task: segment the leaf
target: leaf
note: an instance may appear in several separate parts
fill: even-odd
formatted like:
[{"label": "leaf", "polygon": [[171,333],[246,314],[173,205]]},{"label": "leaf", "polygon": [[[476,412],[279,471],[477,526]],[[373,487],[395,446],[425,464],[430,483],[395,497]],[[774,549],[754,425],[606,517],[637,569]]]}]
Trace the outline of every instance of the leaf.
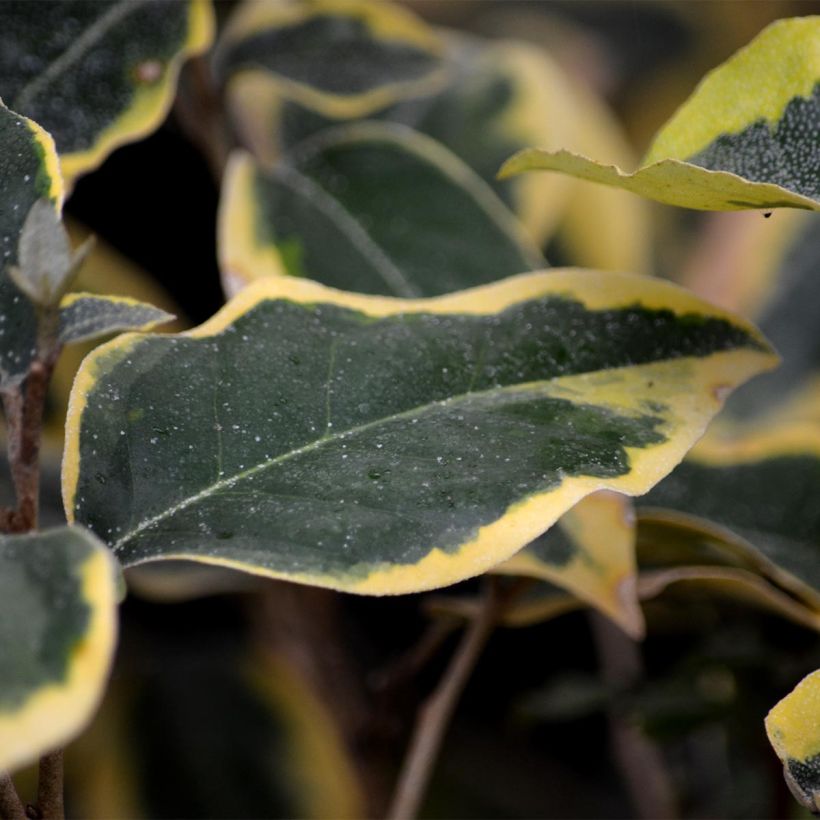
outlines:
[{"label": "leaf", "polygon": [[81,175],[100,165],[107,155],[119,145],[141,138],[155,129],[165,117],[171,105],[181,64],[187,57],[205,51],[213,37],[213,13],[208,0],[169,3],[158,0],[112,0],[72,3],[54,1],[33,3],[23,0],[3,4],[3,26],[0,32],[0,95],[10,107],[37,121],[53,135],[59,152],[62,172],[69,185]]},{"label": "leaf", "polygon": [[39,125],[10,111],[0,101],[0,200],[3,204],[0,210],[0,390],[19,382],[27,371],[35,348],[37,323],[34,307],[21,293],[9,276],[9,269],[18,263],[18,244],[25,220],[35,202],[43,198],[50,201],[57,212],[62,208],[63,186],[58,167],[58,162],[52,139]]},{"label": "leaf", "polygon": [[116,629],[116,584],[115,563],[108,549],[89,533],[79,528],[63,528],[30,535],[0,536],[0,669],[0,769],[16,769],[68,741],[85,726],[100,699],[113,653]]},{"label": "leaf", "polygon": [[[24,223],[18,244],[19,266],[10,266],[9,273],[17,287],[35,304],[47,306],[55,304],[69,285],[72,274],[76,268],[67,234],[62,226],[60,218],[52,203],[46,199],[40,199],[33,204]],[[78,263],[84,254],[81,250]]]},{"label": "leaf", "polygon": [[750,556],[745,560],[820,610],[820,516],[816,503],[820,487],[820,432],[815,424],[797,424],[751,430],[732,440],[722,440],[716,435],[708,436],[692,451],[684,463],[640,502],[641,519],[662,516],[667,527],[678,525],[700,533],[706,541],[726,542],[736,554]]},{"label": "leaf", "polygon": [[[631,163],[632,154],[612,115],[584,89],[574,85],[557,64],[541,50],[522,42],[484,40],[445,30],[441,34],[447,81],[439,90],[399,100],[367,114],[369,118],[398,123],[435,138],[473,169],[517,215],[535,244],[542,247],[560,221],[576,264],[642,273],[647,266],[648,230],[644,203],[627,194],[573,181],[532,175],[501,181],[495,176],[500,163],[513,152],[533,143],[550,149],[577,143],[589,151],[602,151],[616,162]],[[227,105],[243,142],[264,166],[272,166],[306,140],[339,121],[298,102],[264,76],[243,75],[226,86]],[[348,61],[343,56],[328,66],[342,75]],[[587,232],[592,232],[595,241],[586,242]]]},{"label": "leaf", "polygon": [[814,814],[820,810],[820,738],[818,732],[820,709],[820,670],[807,676],[785,697],[772,708],[765,720],[766,731],[770,742],[784,766],[784,775],[794,797]]},{"label": "leaf", "polygon": [[561,586],[610,617],[635,639],[642,638],[645,627],[636,592],[635,521],[631,502],[623,496],[602,490],[586,498],[559,519],[558,524],[505,562],[494,568],[493,572],[536,578]]},{"label": "leaf", "polygon": [[820,211],[820,157],[815,142],[820,105],[820,59],[816,45],[820,37],[820,16],[777,20],[725,63],[707,75],[690,98],[660,131],[642,166],[632,175],[571,152],[525,149],[508,160],[499,172],[504,177],[532,170],[553,170],[620,188],[669,204],[705,210],[793,207]]},{"label": "leaf", "polygon": [[373,594],[406,592],[440,586],[481,573],[526,545],[585,495],[604,487],[628,494],[644,493],[681,459],[734,385],[775,363],[764,341],[749,325],[716,311],[672,285],[636,276],[569,270],[524,276],[447,297],[410,301],[343,293],[291,277],[272,277],[248,287],[206,325],[181,336],[125,335],[96,350],[84,362],[72,392],[63,475],[66,513],[105,537],[126,566],[154,559],[184,557],[322,586]]},{"label": "leaf", "polygon": [[146,330],[171,321],[176,317],[151,305],[126,297],[104,296],[88,293],[71,293],[62,300],[60,307],[60,340],[63,345],[100,337],[127,330]]},{"label": "leaf", "polygon": [[364,116],[398,99],[425,93],[437,87],[442,82],[441,44],[433,31],[406,9],[390,3],[373,3],[366,0],[320,0],[312,2],[289,2],[275,0],[266,3],[246,2],[233,16],[221,38],[214,60],[216,74],[222,83],[249,88],[265,108],[270,98],[286,97],[333,119]]},{"label": "leaf", "polygon": [[489,188],[453,155],[428,138],[396,125],[368,123],[324,131],[267,174],[246,153],[234,154],[227,170],[219,221],[220,259],[226,292],[233,293],[243,284],[263,276],[286,274],[303,276],[343,289],[408,297],[436,295],[544,266],[544,259]]}]

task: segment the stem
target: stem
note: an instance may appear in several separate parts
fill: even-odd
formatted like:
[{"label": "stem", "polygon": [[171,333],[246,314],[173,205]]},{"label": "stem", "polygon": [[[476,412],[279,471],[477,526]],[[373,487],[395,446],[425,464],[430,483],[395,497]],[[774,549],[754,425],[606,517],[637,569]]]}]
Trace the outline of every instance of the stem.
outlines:
[{"label": "stem", "polygon": [[[9,467],[15,492],[16,508],[0,510],[0,528],[6,533],[24,533],[37,529],[39,509],[40,458],[43,419],[48,386],[60,348],[56,341],[57,313],[51,312],[39,316],[38,339],[38,355],[31,364],[23,385],[3,392],[2,400],[7,429],[7,447]],[[39,774],[37,816],[52,820],[64,820],[63,792],[63,754],[61,749],[41,757]],[[14,820],[27,817],[25,810],[19,814],[22,803],[9,776],[4,774],[0,779],[0,810]]]},{"label": "stem", "polygon": [[5,820],[27,820],[24,806],[18,795],[12,780],[9,774],[5,772],[0,772],[0,816]]},{"label": "stem", "polygon": [[40,761],[38,786],[37,805],[40,817],[46,820],[64,820],[64,790],[63,751],[60,749],[43,756]]},{"label": "stem", "polygon": [[437,688],[419,709],[413,733],[390,808],[387,814],[388,820],[411,820],[417,815],[441,747],[444,736],[460,697],[492,632],[498,615],[499,599],[494,579],[490,579],[481,609],[464,635]]},{"label": "stem", "polygon": [[[629,717],[622,714],[615,708],[609,708],[608,715],[612,752],[638,817],[647,820],[669,820],[678,816],[674,790],[661,753],[656,746]],[[596,649],[600,660],[602,677],[616,692],[624,692],[634,687],[643,676],[643,664],[636,642],[604,616],[594,611],[589,616]]]},{"label": "stem", "polygon": [[16,497],[16,509],[5,516],[4,524],[7,531],[18,533],[31,531],[37,528],[39,505],[39,461],[43,416],[47,389],[53,368],[53,360],[38,360],[32,363],[23,387],[3,393],[3,405],[7,426],[7,443],[9,464]]}]

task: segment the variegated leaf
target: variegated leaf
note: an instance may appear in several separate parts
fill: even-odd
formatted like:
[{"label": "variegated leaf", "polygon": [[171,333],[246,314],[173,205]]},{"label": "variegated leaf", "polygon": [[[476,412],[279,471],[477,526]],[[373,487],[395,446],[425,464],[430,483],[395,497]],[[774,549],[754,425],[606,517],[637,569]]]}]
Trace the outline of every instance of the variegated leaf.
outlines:
[{"label": "variegated leaf", "polygon": [[0,96],[10,107],[42,124],[55,138],[63,175],[71,184],[78,176],[98,166],[114,148],[146,135],[156,128],[168,112],[175,93],[177,75],[184,59],[207,48],[213,36],[213,14],[209,0],[187,0],[169,3],[158,0],[42,0],[3,2],[0,35]]},{"label": "variegated leaf", "polygon": [[18,247],[24,223],[33,205],[41,198],[52,202],[57,213],[62,207],[63,185],[53,140],[39,125],[11,111],[0,103],[0,236],[0,389],[19,381],[27,371],[36,348],[37,320],[34,305],[18,288],[9,275],[9,269],[18,263]]},{"label": "variegated leaf", "polygon": [[261,277],[283,274],[305,276],[331,286],[362,292],[410,297],[438,295],[544,266],[543,258],[511,214],[484,183],[448,151],[427,137],[393,124],[364,123],[322,132],[267,173],[246,154],[234,155],[227,172],[220,211],[219,248],[224,285],[227,293],[235,293],[242,285]]},{"label": "variegated leaf", "polygon": [[16,536],[0,536],[0,733],[0,769],[15,769],[67,742],[85,726],[100,699],[112,657],[116,630],[116,570],[110,551],[91,534],[77,527]]},{"label": "variegated leaf", "polygon": [[307,583],[372,594],[407,592],[440,586],[483,572],[528,544],[585,495],[604,487],[628,494],[642,494],[679,462],[733,387],[776,361],[752,327],[668,284],[635,276],[567,270],[523,276],[447,297],[413,301],[347,294],[291,277],[272,277],[248,287],[206,325],[181,336],[124,335],[88,356],[73,389],[64,462],[64,495],[67,514],[104,537],[127,566],[155,559],[185,557]]},{"label": "variegated leaf", "polygon": [[537,148],[524,149],[506,162],[501,171],[502,177],[535,170],[551,170],[627,190],[669,204],[704,210],[734,210],[787,207],[820,210],[820,152],[818,148],[820,116],[820,16],[780,20],[770,25],[751,43],[705,77],[693,94],[658,134],[642,166],[632,174],[566,150],[544,151]]},{"label": "variegated leaf", "polygon": [[584,602],[599,609],[635,638],[642,637],[645,627],[637,596],[635,548],[635,519],[631,501],[625,497],[605,490],[587,497],[559,519],[558,524],[508,560],[495,568],[493,572],[536,578],[556,584],[571,592]]}]

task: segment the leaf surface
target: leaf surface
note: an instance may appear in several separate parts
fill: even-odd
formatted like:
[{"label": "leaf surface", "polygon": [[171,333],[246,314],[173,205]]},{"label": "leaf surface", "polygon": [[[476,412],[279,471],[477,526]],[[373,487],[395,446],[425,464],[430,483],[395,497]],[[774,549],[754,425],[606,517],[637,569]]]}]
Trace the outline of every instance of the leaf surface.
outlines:
[{"label": "leaf surface", "polygon": [[20,291],[9,275],[9,269],[18,263],[18,245],[23,226],[31,208],[40,199],[50,200],[58,212],[62,208],[63,186],[59,171],[58,160],[52,139],[39,125],[11,111],[0,103],[0,246],[0,388],[6,387],[20,380],[26,372],[31,361],[36,341],[37,322],[34,306]]},{"label": "leaf surface", "polygon": [[151,305],[127,297],[105,296],[89,293],[76,292],[70,294],[63,299],[60,306],[60,340],[64,345],[96,338],[128,330],[148,330],[157,325],[172,321],[176,317]]},{"label": "leaf surface", "polygon": [[83,528],[63,528],[30,535],[0,536],[0,674],[0,769],[16,769],[68,741],[84,727],[100,699],[113,653],[116,629],[116,584],[115,563],[108,549]]},{"label": "leaf surface", "polygon": [[645,626],[637,598],[635,548],[635,519],[630,499],[614,493],[602,491],[590,495],[561,517],[556,525],[507,561],[495,568],[493,572],[536,578],[559,585],[577,596],[583,601],[599,609],[635,638],[643,637]]},{"label": "leaf surface", "polygon": [[12,108],[41,123],[55,138],[64,177],[70,184],[82,174],[98,166],[114,148],[152,132],[166,116],[175,93],[178,72],[184,59],[207,48],[213,36],[213,12],[208,0],[188,0],[170,3],[153,0],[82,0],[78,2],[17,0],[3,3],[3,26],[0,32],[0,96]]},{"label": "leaf surface", "polygon": [[66,513],[102,536],[127,566],[153,559],[185,557],[324,586],[372,594],[407,592],[440,586],[483,572],[529,543],[585,495],[604,487],[628,494],[644,493],[680,460],[733,387],[776,361],[762,339],[748,324],[716,311],[672,285],[627,275],[568,270],[522,276],[448,297],[413,301],[347,294],[291,277],[272,277],[248,287],[206,325],[181,336],[125,335],[96,350],[85,362],[75,383],[68,420],[63,482]]},{"label": "leaf surface", "polygon": [[233,293],[242,284],[264,276],[287,274],[304,276],[345,290],[408,297],[442,294],[544,266],[544,259],[491,189],[453,155],[428,138],[399,126],[366,123],[325,131],[267,173],[246,154],[235,155],[228,168],[220,212],[220,259],[226,291]]},{"label": "leaf surface", "polygon": [[777,20],[719,68],[707,75],[692,95],[658,134],[642,166],[634,173],[625,173],[616,166],[606,165],[567,150],[547,151],[531,148],[518,153],[502,166],[501,177],[534,170],[552,170],[631,191],[668,204],[697,209],[720,210],[791,207],[820,211],[820,152],[818,146],[820,119],[820,16]]}]

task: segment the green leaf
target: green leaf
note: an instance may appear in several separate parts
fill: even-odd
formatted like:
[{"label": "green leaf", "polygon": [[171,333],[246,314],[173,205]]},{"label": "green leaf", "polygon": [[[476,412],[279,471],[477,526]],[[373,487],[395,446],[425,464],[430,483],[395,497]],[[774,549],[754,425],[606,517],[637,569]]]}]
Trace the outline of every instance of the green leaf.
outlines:
[{"label": "green leaf", "polygon": [[364,116],[403,97],[419,95],[436,88],[443,80],[440,41],[431,29],[407,10],[387,2],[373,3],[368,0],[322,0],[316,2],[286,2],[276,0],[266,3],[244,3],[232,18],[221,38],[214,60],[217,77],[234,88],[241,87],[236,93],[253,96],[262,107],[267,108],[271,99],[288,98],[333,119]]},{"label": "green leaf", "polygon": [[522,276],[448,297],[411,301],[344,293],[291,277],[272,277],[248,287],[206,325],[181,336],[125,335],[96,350],[85,360],[72,392],[63,475],[66,513],[104,537],[126,565],[162,558],[190,558],[297,581],[366,593],[399,593],[440,586],[481,573],[532,541],[584,496],[604,487],[628,494],[644,493],[680,460],[735,385],[776,362],[762,338],[750,326],[666,283],[628,275],[571,270]]},{"label": "green leaf", "polygon": [[62,300],[60,307],[60,343],[68,344],[96,338],[127,330],[147,330],[157,325],[173,321],[174,316],[148,304],[126,297],[104,296],[88,293],[71,293]]},{"label": "green leaf", "polygon": [[614,620],[629,634],[637,639],[643,636],[645,627],[637,596],[635,549],[635,518],[630,500],[618,494],[602,491],[588,496],[558,520],[556,525],[507,561],[494,568],[493,572],[536,578],[562,587]]},{"label": "green leaf", "polygon": [[[471,167],[517,215],[534,242],[541,247],[559,223],[573,262],[586,266],[642,272],[647,268],[648,248],[645,203],[622,192],[588,185],[569,178],[551,179],[536,174],[500,181],[495,173],[506,156],[530,144],[554,149],[572,143],[621,163],[633,162],[632,154],[612,115],[585,89],[577,86],[542,50],[522,42],[486,41],[451,32],[441,32],[448,80],[439,91],[401,100],[367,113],[368,117],[398,123],[433,137]],[[243,75],[226,86],[227,105],[242,141],[264,165],[272,166],[289,152],[339,120],[323,115],[270,82]],[[342,76],[349,61],[341,54],[331,67]]]},{"label": "green leaf", "polygon": [[500,170],[503,177],[534,170],[552,170],[620,188],[669,204],[698,209],[722,210],[791,207],[820,211],[820,154],[817,143],[817,124],[820,113],[820,58],[817,47],[820,36],[820,16],[779,20],[764,30],[750,44],[705,77],[694,93],[659,133],[642,166],[632,175],[571,152],[527,149],[510,158]]},{"label": "green leaf", "polygon": [[256,278],[281,274],[305,276],[328,285],[356,291],[408,297],[437,295],[545,266],[543,258],[512,216],[487,186],[454,156],[431,139],[394,124],[363,123],[325,131],[306,143],[270,172],[264,172],[246,153],[235,154],[228,166],[220,211],[220,259],[226,291],[232,293]]},{"label": "green leaf", "polygon": [[62,172],[68,183],[99,165],[114,148],[152,132],[165,117],[173,100],[179,68],[186,57],[206,50],[212,39],[213,13],[208,0],[167,3],[159,0],[101,0],[97,2],[66,3],[59,0],[42,0],[36,3],[20,0],[3,4],[3,25],[0,31],[0,96],[10,107],[41,123],[54,137],[59,152]]},{"label": "green leaf", "polygon": [[0,244],[0,390],[20,381],[28,369],[36,343],[37,322],[34,307],[13,282],[9,274],[10,268],[19,262],[18,245],[25,221],[31,209],[39,199],[48,199],[58,213],[62,206],[63,186],[59,171],[57,157],[51,137],[37,124],[12,112],[0,103]]},{"label": "green leaf", "polygon": [[113,653],[116,629],[116,565],[108,549],[93,535],[80,528],[63,528],[30,535],[0,536],[0,669],[0,769],[16,769],[68,741],[85,726],[100,699]]},{"label": "green leaf", "polygon": [[700,534],[705,543],[724,543],[739,563],[767,575],[815,608],[820,610],[820,515],[815,501],[820,493],[820,438],[816,424],[794,424],[772,428],[766,423],[733,439],[723,440],[716,435],[708,436],[690,454],[684,463],[640,502],[641,519],[661,519],[668,529],[678,527]]},{"label": "green leaf", "polygon": [[766,731],[770,742],[784,766],[784,775],[794,797],[814,814],[820,811],[820,728],[820,671],[816,671],[806,677],[785,697],[772,708],[765,720]]},{"label": "green leaf", "polygon": [[9,266],[9,273],[16,285],[35,304],[49,306],[58,301],[70,283],[72,273],[76,270],[67,233],[63,227],[59,215],[50,200],[42,199],[34,203],[25,220],[18,245],[19,266]]}]

